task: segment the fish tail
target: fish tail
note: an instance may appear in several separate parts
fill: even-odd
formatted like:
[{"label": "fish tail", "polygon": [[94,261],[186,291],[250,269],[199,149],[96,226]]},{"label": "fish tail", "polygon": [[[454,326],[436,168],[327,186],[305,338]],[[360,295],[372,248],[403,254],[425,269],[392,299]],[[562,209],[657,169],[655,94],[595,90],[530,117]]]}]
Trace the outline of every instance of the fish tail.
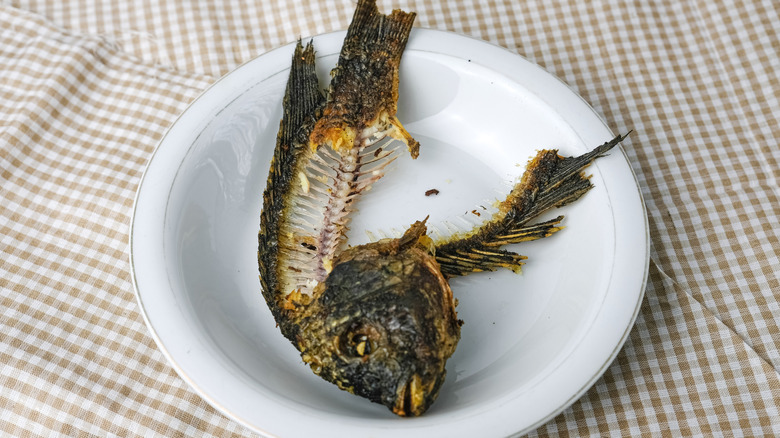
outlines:
[{"label": "fish tail", "polygon": [[295,178],[294,171],[302,141],[306,134],[302,128],[313,119],[323,100],[316,75],[314,49],[310,41],[305,47],[298,41],[293,54],[291,68],[283,100],[283,114],[271,163],[266,188],[263,194],[263,207],[260,219],[260,230],[258,234],[258,262],[262,292],[276,320],[284,330],[283,317],[279,300],[281,296],[277,268],[280,248],[279,244],[282,212],[287,208],[288,194]]},{"label": "fish tail", "polygon": [[576,157],[561,157],[556,150],[541,150],[530,162],[520,181],[514,187],[505,200],[499,204],[499,211],[489,220],[465,236],[436,244],[436,258],[442,267],[442,271],[448,278],[481,271],[492,271],[502,267],[518,271],[524,257],[510,251],[497,249],[502,246],[547,237],[563,228],[560,224],[563,216],[541,223],[529,224],[532,220],[550,209],[560,207],[577,200],[593,187],[588,176],[582,171],[596,159],[604,155],[627,137],[620,135],[584,154]]},{"label": "fish tail", "polygon": [[387,53],[391,59],[399,60],[405,48],[416,14],[412,12],[405,12],[397,9],[392,11],[389,15],[384,15],[379,11],[375,0],[359,0],[346,36],[341,54],[347,56],[365,51],[369,53],[379,53],[380,50]]}]

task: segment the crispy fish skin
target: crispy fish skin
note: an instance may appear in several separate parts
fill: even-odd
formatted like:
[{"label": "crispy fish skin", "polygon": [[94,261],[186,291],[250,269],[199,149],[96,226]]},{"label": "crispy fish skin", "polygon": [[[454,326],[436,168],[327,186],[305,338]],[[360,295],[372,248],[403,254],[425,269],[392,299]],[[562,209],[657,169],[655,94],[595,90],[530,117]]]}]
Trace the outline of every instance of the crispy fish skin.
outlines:
[{"label": "crispy fish skin", "polygon": [[309,152],[304,165],[298,171],[304,193],[297,193],[301,199],[299,212],[315,217],[311,221],[299,221],[297,229],[303,229],[299,241],[313,251],[315,270],[307,282],[300,275],[296,288],[309,296],[314,282],[322,282],[333,267],[333,260],[346,244],[346,232],[358,197],[383,176],[385,167],[396,158],[394,148],[381,153],[370,148],[388,136],[406,144],[413,157],[417,156],[419,145],[406,131],[396,117],[399,65],[416,14],[396,10],[387,16],[379,12],[375,0],[359,0],[336,66],[331,72],[332,78],[327,94],[327,99],[308,137]]},{"label": "crispy fish skin", "polygon": [[299,346],[303,358],[317,374],[345,390],[386,406],[400,416],[414,416],[422,414],[435,401],[446,374],[445,363],[454,352],[460,336],[460,326],[451,289],[443,276],[427,242],[424,222],[417,222],[399,239],[387,239],[345,250],[338,258],[334,269],[315,294],[316,298],[304,311]]},{"label": "crispy fish skin", "polygon": [[315,69],[314,49],[311,42],[304,48],[299,40],[294,52],[283,104],[283,116],[277,136],[276,145],[263,195],[263,209],[261,213],[260,230],[258,234],[258,263],[263,295],[273,315],[283,334],[294,343],[297,338],[298,326],[291,312],[285,308],[282,287],[284,273],[279,272],[281,266],[280,259],[290,250],[286,247],[282,233],[284,222],[289,213],[291,200],[289,194],[296,181],[295,169],[300,158],[302,146],[306,144],[307,138],[317,113],[324,100],[320,92]]},{"label": "crispy fish skin", "polygon": [[310,137],[311,148],[317,148],[326,145],[337,151],[343,151],[353,147],[355,143],[377,131],[389,130],[389,135],[406,143],[412,156],[416,158],[419,152],[419,143],[408,134],[396,117],[398,94],[399,66],[416,14],[397,10],[388,15],[380,14],[374,1],[359,1],[344,42],[328,93],[328,101]]}]

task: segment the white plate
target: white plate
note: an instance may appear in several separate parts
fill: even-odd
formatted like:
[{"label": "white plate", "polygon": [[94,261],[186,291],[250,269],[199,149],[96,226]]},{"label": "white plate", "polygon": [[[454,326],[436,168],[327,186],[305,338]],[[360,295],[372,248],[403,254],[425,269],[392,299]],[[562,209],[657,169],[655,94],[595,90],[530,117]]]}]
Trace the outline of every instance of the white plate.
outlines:
[{"label": "white plate", "polygon": [[[503,272],[474,275],[452,281],[464,324],[459,348],[448,363],[448,375],[437,402],[422,418],[398,419],[384,407],[346,393],[312,374],[278,330],[262,298],[256,264],[256,243],[262,194],[281,113],[281,102],[293,46],[288,45],[254,59],[218,81],[187,109],[162,140],[148,166],[137,194],[131,233],[131,264],[138,300],[153,337],[178,373],[207,401],[226,414],[261,433],[285,436],[364,436],[503,436],[527,431],[544,423],[580,397],[603,373],[624,343],[641,304],[648,262],[648,237],[643,204],[633,174],[620,148],[589,168],[596,189],[563,210],[566,228],[551,238],[523,245],[518,251],[530,257],[522,275]],[[568,156],[582,153],[613,137],[599,116],[567,86],[537,66],[504,49],[480,41],[445,32],[414,29],[402,62],[398,117],[422,144],[419,160],[397,159],[393,170],[362,199],[352,227],[353,244],[367,240],[364,230],[401,228],[430,214],[432,224],[456,223],[502,195],[538,148],[557,148]],[[320,78],[326,78],[337,57],[345,32],[314,37]],[[424,196],[426,189],[439,189],[437,196]]]}]

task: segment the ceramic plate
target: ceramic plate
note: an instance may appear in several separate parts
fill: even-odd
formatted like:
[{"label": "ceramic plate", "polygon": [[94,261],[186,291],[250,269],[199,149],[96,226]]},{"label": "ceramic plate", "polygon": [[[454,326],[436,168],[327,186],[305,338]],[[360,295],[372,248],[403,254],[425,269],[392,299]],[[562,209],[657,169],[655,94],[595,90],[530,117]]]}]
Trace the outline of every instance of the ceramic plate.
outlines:
[{"label": "ceramic plate", "polygon": [[[261,199],[281,114],[281,105],[293,44],[262,55],[219,80],[185,111],[161,141],[146,170],[137,195],[131,233],[131,265],[139,304],[153,337],[176,371],[208,402],[232,418],[264,434],[284,436],[406,436],[455,435],[506,436],[537,428],[576,400],[600,377],[619,351],[635,320],[643,295],[648,262],[648,238],[644,208],[632,171],[620,148],[587,169],[596,187],[579,201],[552,214],[564,214],[566,228],[552,237],[514,248],[529,257],[522,275],[505,272],[479,274],[452,280],[460,318],[465,321],[458,349],[447,365],[448,377],[434,406],[421,418],[397,418],[384,407],[346,393],[312,374],[277,328],[261,296],[256,257]],[[578,155],[614,137],[599,116],[567,86],[537,66],[504,49],[476,40],[445,32],[415,29],[402,59],[398,117],[422,146],[419,159],[400,158],[386,177],[362,198],[351,228],[351,244],[366,242],[370,232],[390,234],[430,214],[429,223],[442,234],[474,222],[505,194],[538,148],[555,148],[565,155]],[[335,63],[345,32],[314,37],[319,74],[325,80]],[[428,189],[438,189],[439,195],[425,196]]]}]

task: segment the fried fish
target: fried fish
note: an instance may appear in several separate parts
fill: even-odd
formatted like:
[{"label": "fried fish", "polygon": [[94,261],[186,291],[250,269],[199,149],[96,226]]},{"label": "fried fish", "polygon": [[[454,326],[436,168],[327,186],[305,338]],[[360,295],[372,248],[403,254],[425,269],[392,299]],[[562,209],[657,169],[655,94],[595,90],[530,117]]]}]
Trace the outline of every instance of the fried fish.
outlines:
[{"label": "fried fish", "polygon": [[524,257],[502,248],[506,245],[546,237],[559,230],[562,217],[540,223],[531,222],[543,212],[573,202],[592,187],[582,169],[626,138],[620,136],[582,156],[565,158],[550,150],[541,151],[529,164],[523,176],[493,216],[472,231],[435,242],[426,233],[426,219],[413,223],[401,237],[350,247],[346,246],[346,231],[358,197],[383,176],[386,166],[401,153],[400,143],[416,158],[420,147],[396,118],[399,65],[415,16],[397,9],[387,16],[378,11],[374,0],[360,0],[349,28],[326,96],[319,91],[313,44],[296,44],[283,104],[283,116],[265,190],[258,237],[258,260],[262,293],[283,335],[299,350],[303,361],[319,376],[345,390],[384,405],[400,416],[417,416],[425,412],[436,399],[446,374],[445,364],[457,347],[462,322],[457,317],[455,300],[447,279],[481,271],[503,268],[519,270]]}]

